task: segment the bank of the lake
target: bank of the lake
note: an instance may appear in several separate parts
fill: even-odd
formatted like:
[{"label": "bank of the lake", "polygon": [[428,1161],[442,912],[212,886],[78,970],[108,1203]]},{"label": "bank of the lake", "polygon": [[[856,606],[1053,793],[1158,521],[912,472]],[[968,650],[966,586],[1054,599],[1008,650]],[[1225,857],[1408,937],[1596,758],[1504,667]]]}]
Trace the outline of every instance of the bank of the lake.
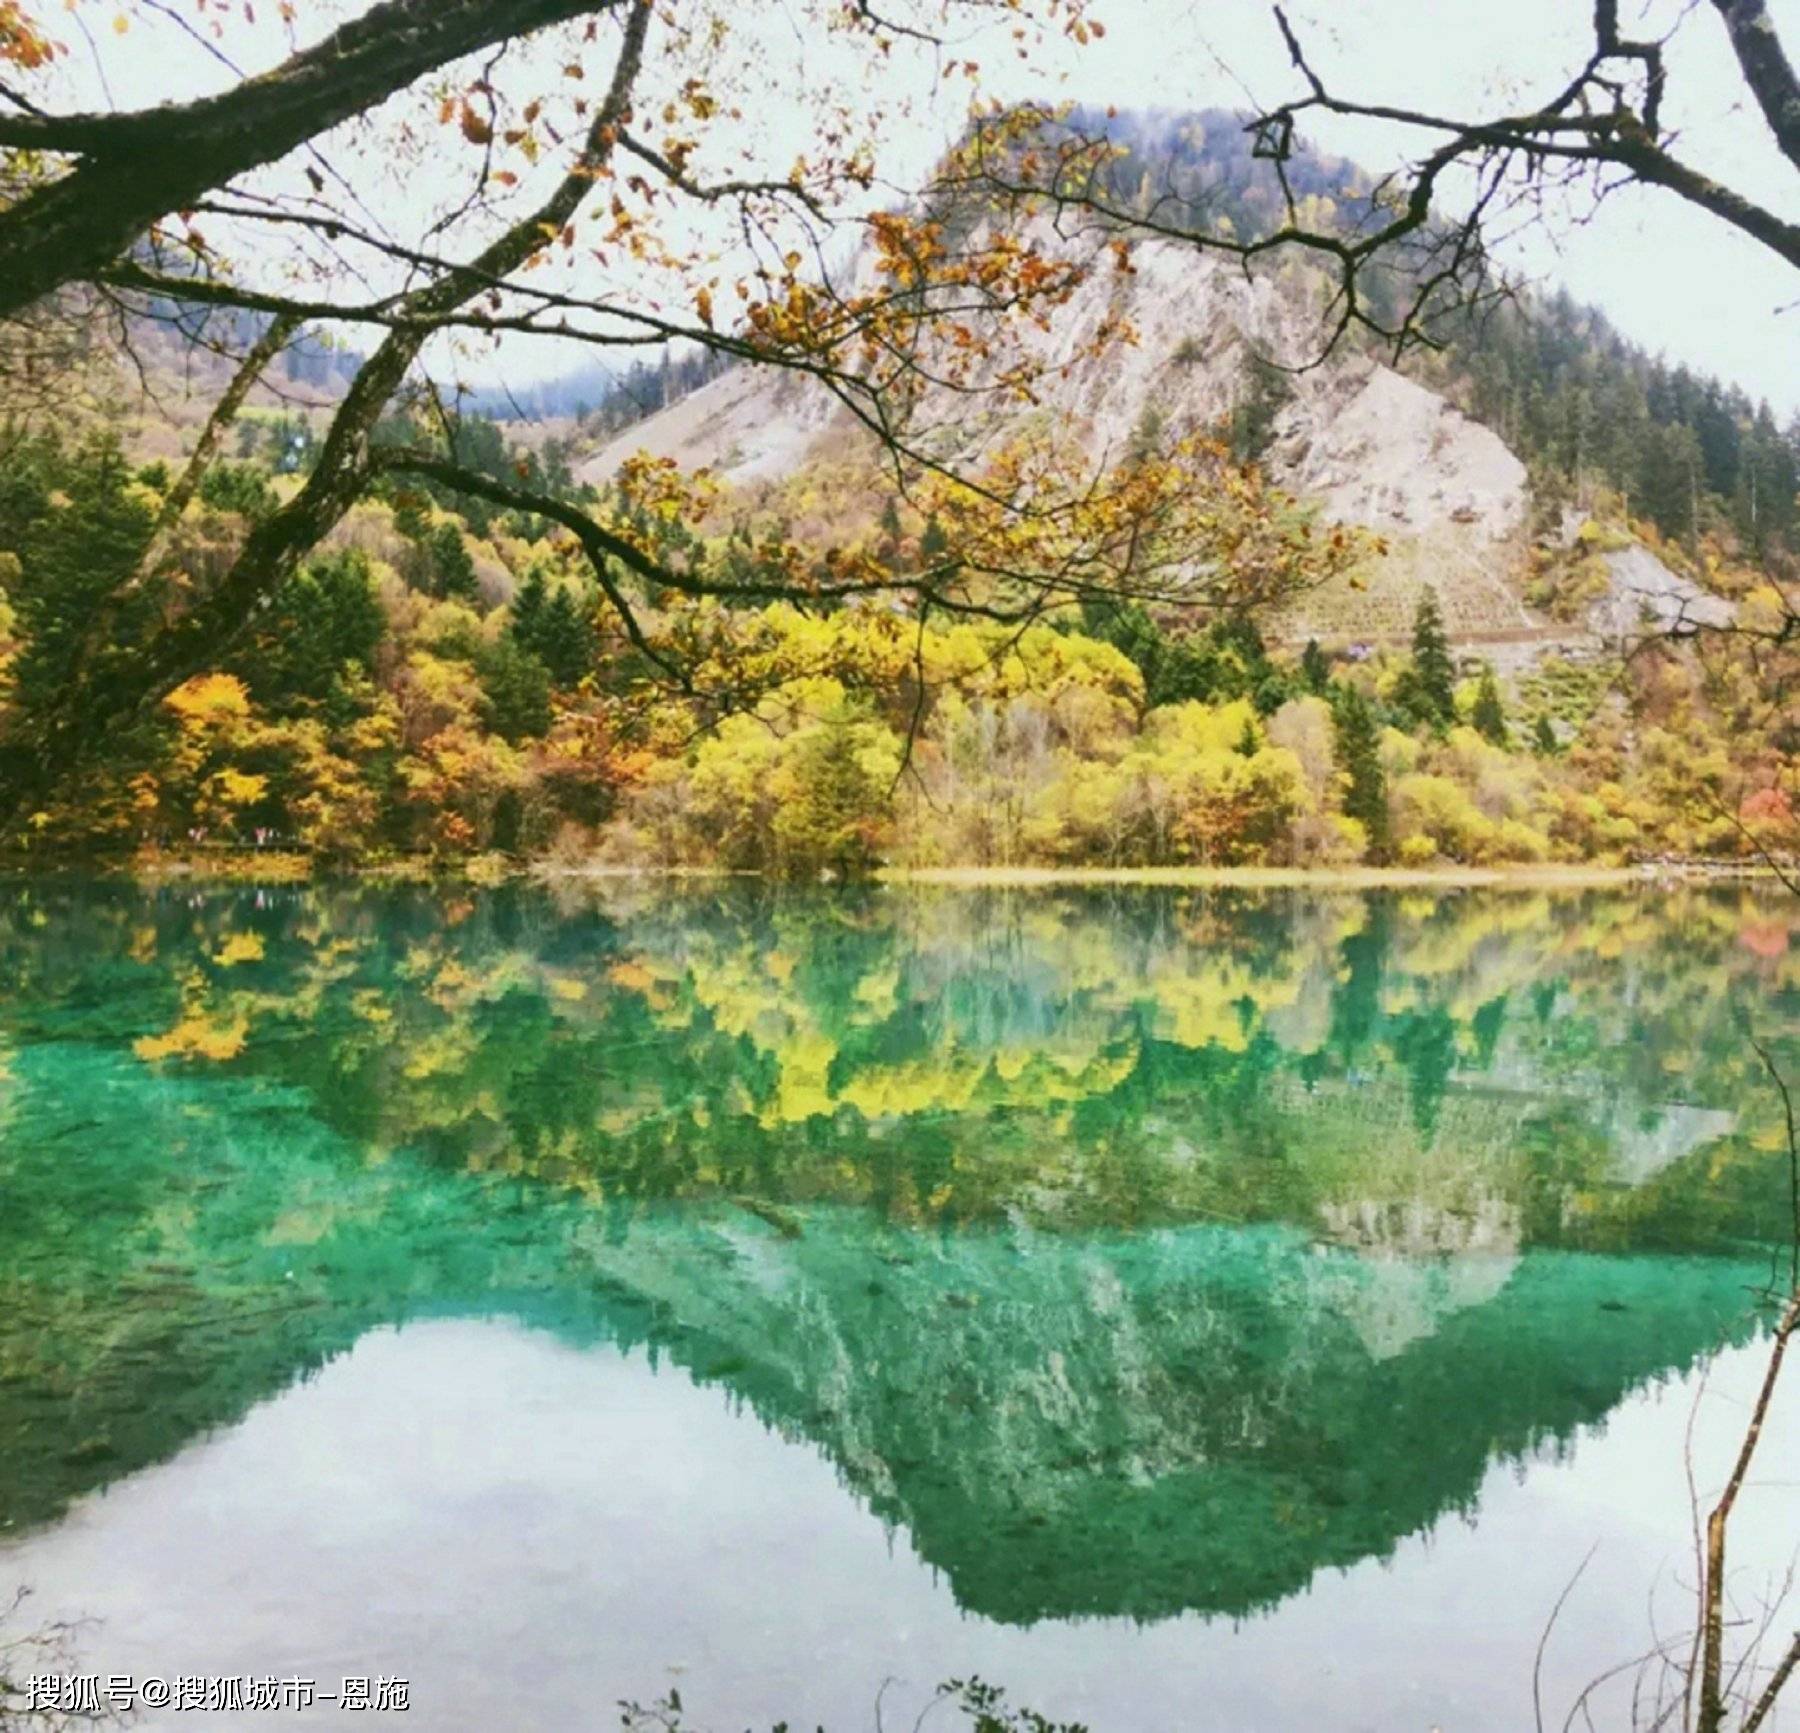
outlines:
[{"label": "bank of the lake", "polygon": [[127,880],[147,885],[167,883],[326,884],[341,882],[498,885],[509,881],[718,883],[912,885],[977,889],[1128,885],[1219,889],[1346,890],[1572,889],[1741,882],[1793,887],[1800,862],[1661,860],[1624,864],[1596,863],[1394,866],[1282,867],[959,865],[881,868],[843,880],[828,873],[806,881],[729,867],[513,857],[492,853],[462,857],[406,855],[362,861],[323,860],[294,851],[241,851],[46,859],[16,855],[0,859],[0,880]]},{"label": "bank of the lake", "polygon": [[1777,870],[1762,864],[1673,862],[1615,866],[1595,864],[1420,867],[1416,868],[1363,866],[1330,868],[1226,867],[1063,868],[973,866],[885,870],[877,876],[883,882],[1007,888],[1066,885],[1133,885],[1205,888],[1359,890],[1440,888],[1597,888],[1663,884],[1779,880]]}]

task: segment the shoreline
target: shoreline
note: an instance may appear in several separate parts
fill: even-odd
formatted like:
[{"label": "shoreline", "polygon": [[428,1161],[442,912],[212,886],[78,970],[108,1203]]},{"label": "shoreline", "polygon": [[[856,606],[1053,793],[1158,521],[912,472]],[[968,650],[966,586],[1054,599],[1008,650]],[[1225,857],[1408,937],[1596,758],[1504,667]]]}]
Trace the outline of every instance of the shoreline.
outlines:
[{"label": "shoreline", "polygon": [[846,884],[865,887],[984,889],[1143,887],[1264,890],[1311,889],[1323,891],[1508,889],[1659,888],[1714,883],[1781,884],[1782,873],[1761,862],[1668,862],[1627,865],[1588,864],[1407,867],[1174,867],[957,866],[880,868],[864,880],[790,879],[720,867],[528,862],[499,864],[492,855],[468,861],[392,861],[314,871],[306,857],[273,853],[209,858],[177,857],[148,861],[34,863],[0,861],[0,878],[21,882],[78,879],[121,879],[143,884],[288,885],[371,882],[487,888],[506,883],[691,883],[753,882],[784,889]]},{"label": "shoreline", "polygon": [[[1673,886],[1714,882],[1779,883],[1779,873],[1762,863],[1669,862],[1621,866],[1594,864],[1417,867],[1123,867],[1119,868],[959,866],[879,869],[861,884],[898,887],[1023,888],[1130,886],[1262,889],[1421,889],[1506,888],[1535,889]],[[522,874],[539,882],[663,880],[749,880],[776,885],[820,882],[781,880],[764,875],[701,867],[663,868],[597,865],[527,867]]]},{"label": "shoreline", "polygon": [[1106,884],[1259,889],[1599,888],[1635,885],[1776,880],[1777,874],[1762,864],[1672,863],[1634,866],[1581,865],[1412,868],[1363,866],[1330,868],[1232,867],[1099,868],[957,867],[886,870],[876,876],[883,882],[975,887]]}]

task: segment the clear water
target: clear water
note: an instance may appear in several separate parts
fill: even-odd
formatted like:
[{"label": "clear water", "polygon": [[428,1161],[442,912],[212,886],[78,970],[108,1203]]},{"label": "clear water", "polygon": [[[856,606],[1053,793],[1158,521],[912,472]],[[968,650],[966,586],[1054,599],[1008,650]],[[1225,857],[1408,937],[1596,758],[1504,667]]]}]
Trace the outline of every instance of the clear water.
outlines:
[{"label": "clear water", "polygon": [[[1792,1209],[1778,1104],[1743,1036],[1744,1020],[1800,1075],[1800,905],[1749,891],[1233,895],[1155,890],[976,892],[177,890],[41,883],[0,887],[0,1590],[29,1585],[31,1622],[74,1617],[78,1664],[98,1673],[408,1677],[411,1727],[552,1729],[617,1725],[616,1701],[679,1689],[699,1727],[868,1727],[908,1725],[937,1680],[979,1672],[1044,1711],[1110,1732],[1308,1727],[1512,1729],[1531,1724],[1533,1655],[1558,1596],[1598,1542],[1546,1648],[1541,1689],[1555,1726],[1583,1683],[1689,1617],[1689,1457],[1703,1490],[1722,1474],[1762,1361],[1756,1296],[1784,1255]],[[1784,1392],[1734,1552],[1746,1605],[1771,1596],[1800,1536],[1800,1403]],[[225,1725],[220,1715],[148,1715],[139,1725]],[[319,1706],[306,1726],[368,1723]]]}]

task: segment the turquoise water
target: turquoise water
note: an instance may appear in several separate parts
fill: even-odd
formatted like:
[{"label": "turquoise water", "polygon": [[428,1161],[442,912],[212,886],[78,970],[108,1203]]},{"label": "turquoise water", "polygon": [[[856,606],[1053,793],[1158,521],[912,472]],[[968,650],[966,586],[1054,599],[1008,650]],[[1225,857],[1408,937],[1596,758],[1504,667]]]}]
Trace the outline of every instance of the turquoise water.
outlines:
[{"label": "turquoise water", "polygon": [[[1686,1434],[1724,1455],[1792,1210],[1779,1106],[1744,1038],[1745,1020],[1800,1075],[1800,905],[1744,891],[1383,895],[963,891],[166,889],[40,884],[0,887],[0,1579],[32,1587],[35,1617],[80,1616],[78,1659],[95,1672],[409,1676],[412,1726],[533,1728],[617,1724],[616,1702],[679,1687],[699,1726],[869,1726],[885,1680],[888,1725],[941,1679],[979,1671],[1041,1709],[1107,1729],[1529,1725],[1533,1650],[1570,1572],[1600,1542],[1547,1666],[1564,1697],[1684,1616]],[[1744,1569],[1780,1570],[1800,1509],[1772,1483],[1745,1517]],[[1782,1407],[1770,1458],[1800,1437]]]}]

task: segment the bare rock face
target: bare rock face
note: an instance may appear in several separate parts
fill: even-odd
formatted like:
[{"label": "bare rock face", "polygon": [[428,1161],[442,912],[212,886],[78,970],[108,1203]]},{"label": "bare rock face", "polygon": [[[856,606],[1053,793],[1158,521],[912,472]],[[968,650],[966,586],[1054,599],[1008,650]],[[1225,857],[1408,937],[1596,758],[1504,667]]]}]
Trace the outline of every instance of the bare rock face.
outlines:
[{"label": "bare rock face", "polygon": [[[1043,332],[1028,329],[1020,345],[1045,371],[1030,406],[985,393],[929,392],[917,420],[934,454],[967,462],[1019,431],[1050,424],[1075,439],[1092,461],[1117,460],[1146,422],[1179,433],[1217,430],[1242,400],[1252,355],[1295,369],[1315,358],[1322,331],[1315,278],[1291,268],[1252,273],[1170,242],[1139,246],[1128,273],[1097,265]],[[1289,376],[1292,396],[1279,418],[1268,465],[1281,484],[1320,504],[1329,517],[1393,534],[1435,532],[1482,546],[1511,535],[1524,515],[1526,471],[1495,434],[1465,418],[1437,394],[1365,359],[1345,354]],[[602,483],[638,450],[713,469],[729,481],[772,480],[863,436],[854,419],[828,392],[802,376],[740,368],[619,434],[582,467],[583,479]],[[1086,353],[1108,320],[1126,319],[1133,336]]]},{"label": "bare rock face", "polygon": [[[929,394],[919,413],[940,444],[968,457],[1007,432],[1048,415],[1100,461],[1123,452],[1147,417],[1181,432],[1218,428],[1238,404],[1253,353],[1294,369],[1315,358],[1322,332],[1315,279],[1295,268],[1251,273],[1170,242],[1138,247],[1129,273],[1098,265],[1054,317],[1049,332],[1026,331],[1023,350],[1045,370],[1034,407],[943,391]],[[1524,514],[1525,468],[1496,435],[1463,416],[1441,396],[1383,366],[1346,353],[1291,376],[1291,398],[1278,420],[1270,467],[1286,485],[1321,503],[1331,517],[1391,532],[1454,526],[1493,539],[1509,535]],[[725,376],[619,435],[585,467],[585,479],[602,480],[640,448],[745,479],[780,475],[853,430],[853,420],[829,394],[802,377],[745,369]],[[1109,318],[1128,320],[1132,338],[1085,354]]]},{"label": "bare rock face", "polygon": [[[1727,621],[1731,610],[1637,545],[1606,555],[1614,583],[1585,619],[1573,627],[1537,613],[1523,598],[1530,502],[1526,467],[1494,431],[1468,418],[1441,394],[1346,346],[1320,360],[1327,315],[1319,273],[1293,261],[1252,270],[1171,242],[1137,246],[1126,270],[1100,261],[1043,330],[1027,327],[1018,342],[1040,371],[1031,404],[996,391],[926,391],[909,436],[940,461],[971,465],[1013,437],[1049,432],[1070,439],[1096,464],[1116,462],[1141,436],[1221,432],[1255,387],[1255,362],[1273,362],[1279,406],[1263,461],[1272,479],[1330,520],[1365,527],[1383,537],[1388,552],[1365,561],[1354,576],[1299,598],[1267,627],[1275,639],[1343,646],[1404,645],[1421,594],[1436,592],[1452,642],[1514,674],[1548,655],[1591,655],[1650,630]],[[774,481],[813,462],[865,449],[871,437],[845,407],[813,380],[772,369],[739,368],[621,433],[582,467],[582,479],[603,484],[637,451],[712,470],[730,484]],[[1104,329],[1122,319],[1131,334],[1088,353]],[[1033,238],[1047,252],[1061,245],[1047,228]]]},{"label": "bare rock face", "polygon": [[834,424],[850,422],[841,405],[807,379],[754,369],[736,368],[618,434],[580,468],[581,480],[597,483],[608,481],[629,458],[639,453],[674,459],[686,469],[710,468],[732,482],[772,480],[803,467]]},{"label": "bare rock face", "polygon": [[1392,535],[1446,530],[1465,533],[1462,539],[1496,541],[1509,537],[1524,523],[1528,478],[1523,464],[1492,431],[1468,419],[1442,397],[1385,366],[1349,363],[1297,398],[1281,416],[1269,461],[1270,473],[1293,493],[1318,502],[1329,517]]},{"label": "bare rock face", "polygon": [[1588,609],[1588,628],[1607,641],[1620,642],[1696,627],[1726,626],[1733,617],[1730,605],[1672,570],[1642,544],[1604,553],[1610,580],[1608,591]]}]

